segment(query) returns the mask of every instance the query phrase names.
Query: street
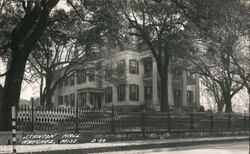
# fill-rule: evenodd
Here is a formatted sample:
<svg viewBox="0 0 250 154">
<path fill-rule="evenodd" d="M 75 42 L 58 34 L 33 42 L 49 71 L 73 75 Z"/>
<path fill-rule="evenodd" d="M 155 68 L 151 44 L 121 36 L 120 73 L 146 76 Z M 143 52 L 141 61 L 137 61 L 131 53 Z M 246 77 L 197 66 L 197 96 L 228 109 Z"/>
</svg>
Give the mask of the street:
<svg viewBox="0 0 250 154">
<path fill-rule="evenodd" d="M 143 150 L 132 150 L 119 152 L 117 151 L 105 153 L 101 153 L 104 154 L 145 154 L 143 153 L 150 154 L 249 154 L 249 142 L 245 142 L 228 143 L 218 144 L 211 144 L 192 146 L 183 147 L 167 148 L 161 148 L 153 149 L 147 150 L 149 149 Z"/>
</svg>

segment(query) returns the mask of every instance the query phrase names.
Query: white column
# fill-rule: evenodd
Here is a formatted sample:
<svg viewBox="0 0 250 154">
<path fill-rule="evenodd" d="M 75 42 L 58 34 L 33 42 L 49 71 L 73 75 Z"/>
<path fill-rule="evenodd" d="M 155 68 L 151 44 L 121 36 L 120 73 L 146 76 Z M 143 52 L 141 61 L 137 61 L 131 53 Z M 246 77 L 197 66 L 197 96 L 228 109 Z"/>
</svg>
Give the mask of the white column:
<svg viewBox="0 0 250 154">
<path fill-rule="evenodd" d="M 174 105 L 173 96 L 172 81 L 172 75 L 170 70 L 168 73 L 168 88 L 167 86 L 168 90 L 168 104 L 170 105 Z"/>
<path fill-rule="evenodd" d="M 159 104 L 158 93 L 157 82 L 158 74 L 156 61 L 153 59 L 152 62 L 152 103 L 153 105 L 157 105 Z"/>
<path fill-rule="evenodd" d="M 183 82 L 182 87 L 183 85 L 182 92 L 182 108 L 184 106 L 188 106 L 187 101 L 187 75 L 186 71 L 183 71 L 183 75 L 182 76 L 183 81 L 182 84 Z"/>
<path fill-rule="evenodd" d="M 86 104 L 90 104 L 90 92 L 86 92 Z"/>
<path fill-rule="evenodd" d="M 199 76 L 197 73 L 195 76 L 196 83 L 195 81 L 195 95 L 194 93 L 195 97 L 195 101 L 194 99 L 195 107 L 198 107 L 200 104 L 200 83 Z"/>
</svg>

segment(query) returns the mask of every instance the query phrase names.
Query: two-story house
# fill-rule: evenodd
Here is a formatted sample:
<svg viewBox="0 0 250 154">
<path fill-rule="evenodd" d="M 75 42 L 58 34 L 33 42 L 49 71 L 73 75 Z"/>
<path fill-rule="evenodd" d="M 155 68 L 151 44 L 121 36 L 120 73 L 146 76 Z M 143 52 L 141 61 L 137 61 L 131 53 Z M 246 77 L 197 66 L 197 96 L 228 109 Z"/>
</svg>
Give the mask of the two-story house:
<svg viewBox="0 0 250 154">
<path fill-rule="evenodd" d="M 157 64 L 150 52 L 136 52 L 136 51 L 127 49 L 121 52 L 117 52 L 107 57 L 100 59 L 105 75 L 101 76 L 97 75 L 100 70 L 97 70 L 96 67 L 89 67 L 85 69 L 85 71 L 74 73 L 61 84 L 55 91 L 52 99 L 55 107 L 60 105 L 69 106 L 76 108 L 110 108 L 113 104 L 115 108 L 126 110 L 134 110 L 142 105 L 159 111 L 160 103 L 160 88 L 161 84 L 157 69 Z M 192 74 L 189 72 L 185 71 L 180 67 L 173 67 L 174 69 L 169 69 L 168 86 L 169 97 L 168 100 L 170 107 L 174 109 L 187 108 L 198 108 L 200 103 L 199 98 L 199 78 L 197 74 Z M 175 66 L 173 62 L 172 66 Z"/>
</svg>

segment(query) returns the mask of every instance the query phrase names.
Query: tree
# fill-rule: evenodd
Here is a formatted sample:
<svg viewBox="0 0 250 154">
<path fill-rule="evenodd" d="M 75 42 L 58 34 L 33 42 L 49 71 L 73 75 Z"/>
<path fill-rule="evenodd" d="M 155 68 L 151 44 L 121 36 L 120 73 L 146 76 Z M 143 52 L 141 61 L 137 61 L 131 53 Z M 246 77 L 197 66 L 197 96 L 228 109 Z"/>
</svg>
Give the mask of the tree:
<svg viewBox="0 0 250 154">
<path fill-rule="evenodd" d="M 33 70 L 34 74 L 38 74 L 41 81 L 40 86 L 40 104 L 48 109 L 52 109 L 52 104 L 51 99 L 53 92 L 56 88 L 63 80 L 67 78 L 72 74 L 74 69 L 77 67 L 83 66 L 85 63 L 83 54 L 77 54 L 82 57 L 80 61 L 78 57 L 74 57 L 75 46 L 75 42 L 71 40 L 65 40 L 66 42 L 61 41 L 63 40 L 55 40 L 46 34 L 38 43 L 37 47 L 32 54 L 29 59 L 28 68 L 29 70 Z M 60 69 L 61 76 L 54 77 L 58 74 L 56 72 L 60 67 L 64 67 L 64 69 Z"/>
<path fill-rule="evenodd" d="M 22 6 L 22 15 L 21 19 L 17 22 L 14 28 L 11 32 L 9 36 L 10 36 L 9 49 L 11 50 L 10 59 L 8 62 L 9 65 L 5 80 L 4 91 L 4 100 L 0 102 L 0 109 L 2 114 L 0 117 L 1 130 L 11 130 L 11 115 L 10 117 L 11 106 L 15 106 L 18 107 L 19 98 L 20 96 L 20 92 L 24 74 L 25 66 L 28 58 L 37 41 L 38 41 L 43 32 L 47 28 L 47 23 L 51 10 L 55 7 L 59 0 L 50 0 L 32 1 L 28 1 L 22 0 L 24 1 L 13 1 L 14 4 L 18 4 L 12 10 L 18 9 Z"/>
<path fill-rule="evenodd" d="M 157 67 L 161 82 L 161 96 L 160 111 L 169 111 L 168 98 L 168 73 L 170 69 L 171 58 L 177 55 L 178 51 L 186 51 L 182 49 L 187 48 L 187 43 L 185 39 L 184 25 L 187 21 L 185 16 L 181 13 L 181 9 L 177 6 L 175 2 L 171 1 L 163 1 L 159 3 L 151 1 L 144 1 L 136 0 L 129 3 L 122 3 L 117 2 L 115 5 L 118 12 L 128 21 L 129 34 L 135 36 L 148 46 L 148 48 L 152 53 L 157 63 Z"/>
<path fill-rule="evenodd" d="M 44 35 L 36 47 L 29 62 L 31 66 L 29 68 L 34 70 L 35 74 L 39 74 L 41 80 L 40 89 L 40 100 L 43 107 L 46 101 L 46 108 L 51 108 L 51 97 L 53 92 L 60 83 L 70 77 L 79 73 L 85 69 L 86 65 L 92 65 L 93 68 L 95 64 L 90 62 L 98 57 L 95 57 L 102 54 L 112 46 L 116 45 L 120 40 L 117 35 L 114 35 L 115 31 L 110 29 L 110 23 L 109 19 L 106 19 L 104 12 L 95 8 L 99 6 L 100 10 L 103 6 L 97 3 L 91 4 L 74 3 L 69 1 L 69 2 L 73 9 L 67 12 L 60 10 L 55 11 L 49 22 L 50 23 Z M 106 78 L 99 71 L 96 75 L 100 78 Z M 59 65 L 63 68 L 58 69 Z M 90 16 L 86 16 L 87 13 Z"/>
<path fill-rule="evenodd" d="M 237 47 L 235 47 L 235 50 L 237 50 L 237 52 L 235 52 L 231 55 L 232 61 L 232 65 L 234 65 L 237 69 L 236 75 L 237 73 L 239 78 L 235 79 L 235 82 L 245 85 L 243 86 L 246 88 L 250 98 L 250 71 L 249 67 L 250 63 L 250 54 L 248 50 L 249 50 L 249 38 L 245 37 L 242 38 L 240 38 L 240 41 Z"/>
<path fill-rule="evenodd" d="M 198 71 L 198 73 L 204 77 L 207 83 L 209 89 L 213 92 L 214 90 L 213 88 L 217 88 L 216 91 L 220 90 L 219 93 L 214 93 L 214 96 L 218 95 L 222 96 L 221 100 L 225 102 L 226 108 L 226 112 L 232 112 L 232 97 L 237 93 L 243 88 L 243 84 L 234 81 L 239 77 L 237 73 L 240 70 L 232 64 L 233 60 L 231 56 L 238 52 L 235 47 L 237 47 L 241 37 L 247 35 L 247 25 L 246 18 L 248 7 L 243 3 L 236 1 L 222 1 L 224 2 L 217 6 L 214 11 L 214 14 L 210 16 L 206 31 L 203 31 L 201 35 L 202 41 L 203 42 L 200 47 L 201 51 L 193 58 L 193 63 Z M 217 105 L 220 106 L 220 110 L 223 106 Z M 224 105 L 223 103 L 220 105 Z"/>
<path fill-rule="evenodd" d="M 222 112 L 223 110 L 223 106 L 224 108 L 225 103 L 223 99 L 223 96 L 222 96 L 220 87 L 216 81 L 212 80 L 206 76 L 201 76 L 202 82 L 202 84 L 206 87 L 206 91 L 209 95 L 209 96 L 214 98 L 215 103 L 217 104 L 217 108 L 218 112 Z"/>
</svg>

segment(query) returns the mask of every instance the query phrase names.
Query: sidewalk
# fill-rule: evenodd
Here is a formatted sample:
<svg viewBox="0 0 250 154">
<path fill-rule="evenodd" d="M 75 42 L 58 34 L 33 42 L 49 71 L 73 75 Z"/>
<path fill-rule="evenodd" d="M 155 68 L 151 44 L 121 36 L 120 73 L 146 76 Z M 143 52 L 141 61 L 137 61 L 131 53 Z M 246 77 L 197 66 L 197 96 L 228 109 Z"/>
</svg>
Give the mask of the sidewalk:
<svg viewBox="0 0 250 154">
<path fill-rule="evenodd" d="M 130 141 L 114 142 L 98 143 L 94 143 L 72 144 L 58 144 L 36 145 L 16 145 L 17 153 L 50 153 L 57 154 L 79 153 L 83 154 L 87 153 L 104 152 L 118 151 L 134 149 L 148 149 L 164 147 L 170 147 L 183 146 L 203 144 L 210 143 L 217 143 L 237 141 L 249 141 L 249 137 L 247 136 L 236 136 L 232 137 L 218 137 L 196 138 L 185 138 L 156 140 L 150 140 Z M 12 153 L 12 146 L 10 145 L 0 145 L 0 153 L 3 154 Z"/>
</svg>

